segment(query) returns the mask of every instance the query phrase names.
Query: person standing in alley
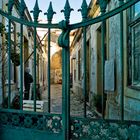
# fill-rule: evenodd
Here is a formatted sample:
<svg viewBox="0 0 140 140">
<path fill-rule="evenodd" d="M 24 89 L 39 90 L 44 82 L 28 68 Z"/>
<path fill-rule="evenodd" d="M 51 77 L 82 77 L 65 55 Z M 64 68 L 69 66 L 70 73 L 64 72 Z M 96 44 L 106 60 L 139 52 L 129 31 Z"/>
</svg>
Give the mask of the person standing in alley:
<svg viewBox="0 0 140 140">
<path fill-rule="evenodd" d="M 33 81 L 33 78 L 31 74 L 30 75 L 30 70 L 28 66 L 25 70 L 24 77 L 24 84 L 25 88 L 24 97 L 25 100 L 29 100 L 30 86 L 30 85 Z"/>
</svg>

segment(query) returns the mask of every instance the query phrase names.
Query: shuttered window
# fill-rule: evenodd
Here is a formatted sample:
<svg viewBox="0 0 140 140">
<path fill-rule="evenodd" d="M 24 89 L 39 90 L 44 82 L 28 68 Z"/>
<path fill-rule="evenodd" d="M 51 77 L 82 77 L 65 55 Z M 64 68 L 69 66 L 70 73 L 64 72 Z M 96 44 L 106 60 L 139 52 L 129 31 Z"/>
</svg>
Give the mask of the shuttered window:
<svg viewBox="0 0 140 140">
<path fill-rule="evenodd" d="M 131 85 L 134 86 L 140 86 L 140 21 L 139 23 L 140 15 L 140 2 L 139 2 L 132 7 L 131 8 L 130 12 L 129 25 L 129 51 L 128 55 L 129 59 L 128 58 L 129 62 L 128 60 L 129 66 L 129 73 L 128 71 L 129 76 L 129 84 L 131 83 Z M 131 81 L 130 83 L 130 79 Z"/>
</svg>

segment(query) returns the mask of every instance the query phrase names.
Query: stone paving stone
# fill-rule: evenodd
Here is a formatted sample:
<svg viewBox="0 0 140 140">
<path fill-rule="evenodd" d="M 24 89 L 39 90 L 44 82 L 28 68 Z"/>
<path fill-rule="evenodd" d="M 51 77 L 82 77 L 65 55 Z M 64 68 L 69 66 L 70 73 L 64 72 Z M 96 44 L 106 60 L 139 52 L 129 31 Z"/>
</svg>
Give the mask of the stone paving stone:
<svg viewBox="0 0 140 140">
<path fill-rule="evenodd" d="M 61 114 L 62 112 L 62 85 L 60 84 L 54 84 L 56 85 L 51 85 L 51 113 L 56 113 Z M 70 108 L 71 116 L 76 116 L 83 117 L 84 108 L 84 104 L 82 100 L 81 102 L 78 97 L 71 91 L 70 94 Z M 92 112 L 88 106 L 87 107 L 87 117 L 97 118 L 98 117 L 97 113 L 95 113 L 92 109 Z M 42 97 L 42 98 L 44 101 L 48 101 L 47 100 L 48 97 L 47 92 L 48 94 L 47 89 L 43 92 Z"/>
</svg>

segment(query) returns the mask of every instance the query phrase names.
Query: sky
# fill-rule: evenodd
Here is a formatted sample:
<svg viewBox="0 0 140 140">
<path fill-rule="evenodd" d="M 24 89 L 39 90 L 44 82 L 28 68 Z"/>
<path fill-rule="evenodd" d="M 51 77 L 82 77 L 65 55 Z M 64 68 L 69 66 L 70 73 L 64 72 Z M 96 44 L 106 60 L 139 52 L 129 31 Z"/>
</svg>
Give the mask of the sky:
<svg viewBox="0 0 140 140">
<path fill-rule="evenodd" d="M 56 23 L 64 19 L 64 14 L 60 12 L 63 8 L 64 10 L 65 2 L 67 0 L 51 0 L 51 2 L 52 1 L 53 8 L 54 10 L 57 14 L 55 14 L 53 18 L 53 22 Z M 74 11 L 71 12 L 71 14 L 70 23 L 74 23 L 82 21 L 81 20 L 81 13 L 77 11 L 77 10 L 81 8 L 82 0 L 69 0 L 69 2 L 72 9 L 73 7 Z M 39 6 L 42 11 L 42 13 L 40 13 L 39 20 L 45 20 L 48 18 L 43 14 L 46 12 L 47 12 L 50 1 L 50 0 L 44 0 L 38 0 Z M 29 11 L 33 10 L 35 3 L 36 0 L 25 0 L 25 2 L 27 6 Z M 87 4 L 89 4 L 90 0 L 87 0 Z"/>
</svg>

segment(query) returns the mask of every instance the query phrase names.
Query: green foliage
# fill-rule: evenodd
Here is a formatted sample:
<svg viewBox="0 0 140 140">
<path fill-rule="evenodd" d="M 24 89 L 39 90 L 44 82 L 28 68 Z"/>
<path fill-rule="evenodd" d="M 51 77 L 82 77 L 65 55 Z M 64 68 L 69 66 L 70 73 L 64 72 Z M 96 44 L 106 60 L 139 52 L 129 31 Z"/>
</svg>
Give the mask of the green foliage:
<svg viewBox="0 0 140 140">
<path fill-rule="evenodd" d="M 0 23 L 0 32 L 2 35 L 5 30 L 5 27 L 3 23 Z"/>
<path fill-rule="evenodd" d="M 21 65 L 20 64 L 20 54 L 19 54 L 15 52 L 11 52 L 11 59 L 13 63 L 17 66 Z"/>
</svg>

